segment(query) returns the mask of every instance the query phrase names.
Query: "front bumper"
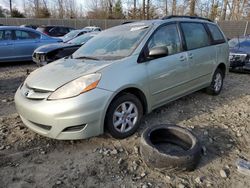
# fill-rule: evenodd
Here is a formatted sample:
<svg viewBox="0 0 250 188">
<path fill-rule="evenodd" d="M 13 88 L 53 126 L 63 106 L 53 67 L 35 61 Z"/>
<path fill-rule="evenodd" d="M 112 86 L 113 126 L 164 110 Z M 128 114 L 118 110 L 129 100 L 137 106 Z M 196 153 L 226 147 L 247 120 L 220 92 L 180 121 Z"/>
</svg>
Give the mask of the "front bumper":
<svg viewBox="0 0 250 188">
<path fill-rule="evenodd" d="M 99 135 L 103 133 L 103 126 L 106 108 L 110 97 L 112 96 L 112 92 L 100 89 L 97 88 L 88 92 L 72 98 L 60 100 L 45 100 L 47 99 L 39 100 L 29 99 L 25 97 L 19 88 L 15 95 L 15 100 L 16 108 L 24 124 L 31 129 L 41 135 L 52 138 L 57 139 L 64 140 L 83 139 Z"/>
<path fill-rule="evenodd" d="M 33 62 L 34 62 L 39 66 L 43 66 L 51 62 L 52 61 L 49 61 L 45 53 L 42 53 L 34 52 L 32 56 L 32 58 Z"/>
<path fill-rule="evenodd" d="M 230 68 L 241 67 L 242 67 L 249 63 L 248 55 L 246 54 L 242 54 L 230 53 L 229 57 L 230 63 Z"/>
</svg>

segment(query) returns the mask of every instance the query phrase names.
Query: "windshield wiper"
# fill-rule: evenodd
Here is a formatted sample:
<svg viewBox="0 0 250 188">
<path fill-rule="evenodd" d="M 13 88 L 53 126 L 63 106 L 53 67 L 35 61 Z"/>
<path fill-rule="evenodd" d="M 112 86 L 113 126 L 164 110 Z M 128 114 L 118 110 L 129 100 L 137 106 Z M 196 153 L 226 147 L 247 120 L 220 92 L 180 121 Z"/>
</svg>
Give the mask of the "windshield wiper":
<svg viewBox="0 0 250 188">
<path fill-rule="evenodd" d="M 101 60 L 95 57 L 89 56 L 80 56 L 78 57 L 73 58 L 76 59 L 84 59 L 97 60 Z"/>
</svg>

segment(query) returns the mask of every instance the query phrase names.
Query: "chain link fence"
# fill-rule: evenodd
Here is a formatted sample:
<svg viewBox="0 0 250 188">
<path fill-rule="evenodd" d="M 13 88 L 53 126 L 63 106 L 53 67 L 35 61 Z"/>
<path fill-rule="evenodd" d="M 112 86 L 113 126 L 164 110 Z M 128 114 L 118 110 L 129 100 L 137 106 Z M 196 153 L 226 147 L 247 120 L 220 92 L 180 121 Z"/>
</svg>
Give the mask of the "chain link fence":
<svg viewBox="0 0 250 188">
<path fill-rule="evenodd" d="M 60 25 L 72 27 L 79 29 L 88 26 L 98 26 L 102 28 L 102 29 L 106 29 L 114 26 L 119 25 L 129 20 L 118 20 L 96 19 L 46 19 L 24 18 L 0 18 L 0 24 L 7 25 L 21 25 L 25 24 L 42 25 Z M 221 28 L 228 38 L 231 38 L 244 35 L 249 35 L 250 33 L 250 25 L 248 21 L 219 21 L 218 24 Z"/>
</svg>

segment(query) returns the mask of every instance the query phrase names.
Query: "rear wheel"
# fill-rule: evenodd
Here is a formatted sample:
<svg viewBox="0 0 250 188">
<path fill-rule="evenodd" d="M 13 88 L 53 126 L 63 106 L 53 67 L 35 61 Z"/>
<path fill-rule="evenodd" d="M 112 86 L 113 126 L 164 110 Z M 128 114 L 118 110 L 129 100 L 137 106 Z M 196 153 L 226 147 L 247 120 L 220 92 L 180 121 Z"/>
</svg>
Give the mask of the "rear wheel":
<svg viewBox="0 0 250 188">
<path fill-rule="evenodd" d="M 105 121 L 106 125 L 107 130 L 108 129 L 110 134 L 115 138 L 121 138 L 119 139 L 125 138 L 135 133 L 139 126 L 139 124 L 143 114 L 143 109 L 142 105 L 140 101 L 136 96 L 132 94 L 126 93 L 114 99 L 110 105 L 107 112 Z"/>
<path fill-rule="evenodd" d="M 218 68 L 218 70 L 217 68 L 213 76 L 212 81 L 209 87 L 207 89 L 206 87 L 206 92 L 209 94 L 213 95 L 217 95 L 220 94 L 221 91 L 223 86 L 224 76 L 223 71 L 222 73 L 221 69 Z"/>
</svg>

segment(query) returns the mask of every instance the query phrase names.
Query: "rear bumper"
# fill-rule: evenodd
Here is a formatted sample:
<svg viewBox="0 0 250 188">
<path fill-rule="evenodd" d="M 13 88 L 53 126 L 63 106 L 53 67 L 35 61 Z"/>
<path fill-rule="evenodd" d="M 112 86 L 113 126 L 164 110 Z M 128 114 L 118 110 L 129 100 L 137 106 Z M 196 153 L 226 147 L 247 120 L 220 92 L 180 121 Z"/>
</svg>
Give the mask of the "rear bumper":
<svg viewBox="0 0 250 188">
<path fill-rule="evenodd" d="M 69 99 L 57 100 L 49 101 L 45 99 L 43 100 L 35 100 L 27 99 L 20 91 L 20 89 L 18 89 L 15 95 L 15 100 L 16 108 L 24 124 L 32 130 L 44 136 L 56 139 L 64 140 L 83 139 L 99 135 L 103 133 L 103 123 L 105 115 L 106 107 L 110 97 L 112 96 L 112 92 L 111 92 L 97 88 L 93 90 L 75 97 Z"/>
</svg>

